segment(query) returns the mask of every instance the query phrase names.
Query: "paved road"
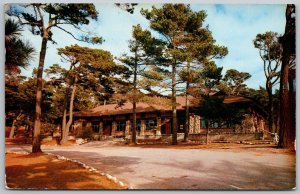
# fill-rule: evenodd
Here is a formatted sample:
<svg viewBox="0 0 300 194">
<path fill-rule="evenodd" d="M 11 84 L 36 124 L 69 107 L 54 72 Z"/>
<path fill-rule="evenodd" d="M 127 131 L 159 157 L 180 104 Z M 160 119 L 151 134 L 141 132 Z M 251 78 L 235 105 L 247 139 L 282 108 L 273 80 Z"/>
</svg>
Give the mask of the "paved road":
<svg viewBox="0 0 300 194">
<path fill-rule="evenodd" d="M 100 144 L 94 143 L 78 146 L 71 146 L 67 147 L 51 146 L 44 147 L 43 151 L 61 155 L 84 163 L 116 177 L 120 180 L 128 184 L 131 188 L 138 189 L 204 189 L 217 190 L 221 189 L 230 190 L 237 190 L 241 189 L 252 190 L 261 189 L 265 190 L 276 189 L 290 189 L 295 187 L 295 178 L 296 174 L 295 169 L 295 155 L 275 152 L 268 150 L 259 149 L 191 149 L 151 148 L 116 146 L 107 146 Z M 8 145 L 5 149 L 10 151 L 31 150 L 25 146 L 19 147 Z"/>
</svg>

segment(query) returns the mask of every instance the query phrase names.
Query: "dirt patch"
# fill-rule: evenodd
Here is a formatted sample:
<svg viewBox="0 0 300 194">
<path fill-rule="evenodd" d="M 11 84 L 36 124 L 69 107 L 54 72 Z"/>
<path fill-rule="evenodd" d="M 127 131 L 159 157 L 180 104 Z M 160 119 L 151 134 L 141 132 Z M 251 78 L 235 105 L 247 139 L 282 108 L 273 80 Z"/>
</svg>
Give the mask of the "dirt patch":
<svg viewBox="0 0 300 194">
<path fill-rule="evenodd" d="M 243 148 L 247 148 L 262 147 L 260 148 L 266 147 L 270 147 L 274 148 L 277 146 L 268 144 L 264 145 L 262 144 L 258 146 L 254 145 L 250 145 L 234 143 L 219 143 L 201 144 L 195 144 L 185 143 L 181 143 L 176 145 L 164 144 L 148 144 L 128 145 L 131 147 L 153 148 L 162 148 L 181 149 L 224 149 Z"/>
<path fill-rule="evenodd" d="M 131 145 L 127 145 L 130 147 L 151 148 L 158 148 L 179 149 L 188 149 L 217 150 L 221 150 L 225 152 L 230 152 L 239 153 L 247 151 L 248 152 L 256 153 L 258 155 L 256 156 L 261 156 L 267 153 L 272 153 L 288 155 L 295 155 L 295 150 L 285 149 L 278 149 L 276 145 L 274 144 L 260 144 L 254 145 L 235 143 L 217 143 L 203 144 L 199 144 L 179 143 L 181 144 L 174 145 L 166 144 L 168 145 L 156 144 L 152 144 L 144 145 L 146 144 Z"/>
<path fill-rule="evenodd" d="M 42 139 L 41 145 L 53 146 L 54 145 L 60 145 L 59 141 L 60 143 L 60 140 L 58 139 L 54 139 L 49 141 L 43 141 Z M 76 144 L 76 141 L 74 140 L 69 140 L 62 146 L 72 146 Z"/>
<path fill-rule="evenodd" d="M 7 187 L 17 189 L 33 188 L 34 189 L 126 189 L 125 187 L 121 187 L 120 185 L 110 180 L 106 176 L 102 176 L 94 172 L 91 172 L 78 164 L 72 162 L 59 160 L 56 157 L 43 154 L 31 154 L 27 155 L 13 154 L 6 154 L 6 165 L 5 169 L 6 175 L 6 181 Z"/>
</svg>

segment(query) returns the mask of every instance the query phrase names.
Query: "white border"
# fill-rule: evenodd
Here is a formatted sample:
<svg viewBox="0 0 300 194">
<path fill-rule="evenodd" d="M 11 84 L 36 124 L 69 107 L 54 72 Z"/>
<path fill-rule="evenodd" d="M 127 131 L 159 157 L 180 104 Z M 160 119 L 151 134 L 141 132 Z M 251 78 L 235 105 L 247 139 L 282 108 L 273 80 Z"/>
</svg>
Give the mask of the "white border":
<svg viewBox="0 0 300 194">
<path fill-rule="evenodd" d="M 51 191 L 47 190 L 47 191 L 19 190 L 5 190 L 5 173 L 4 175 L 5 169 L 4 165 L 5 153 L 4 141 L 5 137 L 4 132 L 5 134 L 5 109 L 4 104 L 5 106 L 4 94 L 5 90 L 4 75 L 4 58 L 5 54 L 4 49 L 4 4 L 7 3 L 24 3 L 41 2 L 74 3 L 115 3 L 119 2 L 122 3 L 177 3 L 184 3 L 221 4 L 283 4 L 292 3 L 296 5 L 296 33 L 297 47 L 296 52 L 297 59 L 296 62 L 299 68 L 300 62 L 299 57 L 299 47 L 298 47 L 300 40 L 299 35 L 300 37 L 299 29 L 300 1 L 298 0 L 242 0 L 191 0 L 190 1 L 184 0 L 156 0 L 158 1 L 150 0 L 92 0 L 54 0 L 50 1 L 44 0 L 30 0 L 32 1 L 24 0 L 2 0 L 0 3 L 0 35 L 1 39 L 0 50 L 0 59 L 1 63 L 0 70 L 0 124 L 2 132 L 2 135 L 0 135 L 1 155 L 2 160 L 0 160 L 1 168 L 0 178 L 1 182 L 0 189 L 0 193 L 17 193 L 21 192 L 25 193 L 54 192 L 60 194 L 67 192 L 90 193 L 99 193 L 99 191 L 77 191 L 73 190 L 63 191 L 59 190 Z M 150 191 L 144 190 L 143 193 L 157 192 L 158 193 L 169 193 L 173 192 L 180 193 L 190 193 L 199 192 L 203 193 L 220 192 L 231 193 L 232 191 L 176 191 L 169 190 L 155 191 Z M 300 82 L 298 78 L 299 73 L 300 69 L 296 67 L 296 85 L 300 87 Z M 300 119 L 299 114 L 300 108 L 299 103 L 296 103 L 296 120 Z M 102 192 L 108 193 L 121 192 L 142 192 L 140 191 L 111 191 L 103 190 Z M 233 193 L 251 193 L 256 191 L 237 191 Z M 296 127 L 296 131 L 300 130 L 300 125 L 297 121 Z M 277 193 L 287 193 L 292 191 L 277 191 Z M 300 97 L 297 91 L 296 97 L 296 101 L 298 101 Z M 299 171 L 298 164 L 298 159 L 297 162 L 297 176 Z M 299 178 L 297 178 L 297 185 L 299 188 Z M 264 193 L 274 192 L 272 191 L 264 191 Z M 296 140 L 299 142 L 299 134 Z M 299 144 L 297 146 L 297 150 L 299 150 Z"/>
</svg>

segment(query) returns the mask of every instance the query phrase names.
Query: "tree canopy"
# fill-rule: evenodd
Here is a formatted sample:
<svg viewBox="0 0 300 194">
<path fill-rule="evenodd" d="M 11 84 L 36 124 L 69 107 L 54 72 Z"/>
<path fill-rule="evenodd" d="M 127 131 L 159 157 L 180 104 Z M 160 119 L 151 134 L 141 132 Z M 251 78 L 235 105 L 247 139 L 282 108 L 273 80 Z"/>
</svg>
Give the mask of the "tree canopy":
<svg viewBox="0 0 300 194">
<path fill-rule="evenodd" d="M 21 39 L 22 25 L 10 18 L 5 21 L 5 47 L 6 51 L 5 62 L 5 70 L 7 74 L 9 74 L 20 73 L 21 71 L 20 67 L 22 68 L 26 68 L 29 64 L 30 60 L 34 57 L 35 51 L 35 50 L 29 41 L 25 41 Z"/>
</svg>

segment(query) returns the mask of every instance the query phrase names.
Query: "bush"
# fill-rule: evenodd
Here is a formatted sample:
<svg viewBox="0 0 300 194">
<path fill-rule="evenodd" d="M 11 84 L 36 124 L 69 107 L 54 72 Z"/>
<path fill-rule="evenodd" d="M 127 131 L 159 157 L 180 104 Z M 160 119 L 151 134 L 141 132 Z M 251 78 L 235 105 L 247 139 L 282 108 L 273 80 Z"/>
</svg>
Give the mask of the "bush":
<svg viewBox="0 0 300 194">
<path fill-rule="evenodd" d="M 85 129 L 84 131 L 83 129 L 82 136 L 81 137 L 85 139 L 86 138 L 90 139 L 94 136 L 93 135 L 92 129 Z"/>
</svg>

